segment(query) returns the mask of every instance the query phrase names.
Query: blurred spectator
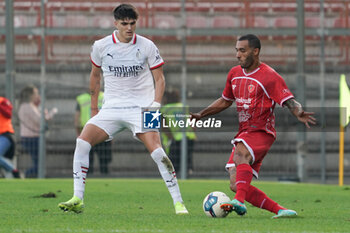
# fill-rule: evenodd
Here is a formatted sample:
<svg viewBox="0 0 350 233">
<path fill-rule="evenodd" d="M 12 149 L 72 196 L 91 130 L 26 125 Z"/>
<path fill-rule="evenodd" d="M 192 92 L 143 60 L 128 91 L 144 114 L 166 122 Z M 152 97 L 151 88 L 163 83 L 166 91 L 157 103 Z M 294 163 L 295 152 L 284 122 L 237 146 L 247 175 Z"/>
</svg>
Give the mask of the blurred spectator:
<svg viewBox="0 0 350 233">
<path fill-rule="evenodd" d="M 10 101 L 4 97 L 0 97 L 0 168 L 4 168 L 7 172 L 11 172 L 14 178 L 20 178 L 19 172 L 14 167 L 8 160 L 8 159 L 12 160 L 15 152 L 15 143 L 13 138 L 14 130 L 12 124 L 12 105 Z"/>
<path fill-rule="evenodd" d="M 93 168 L 94 154 L 98 154 L 97 155 L 99 159 L 100 171 L 101 174 L 109 174 L 108 165 L 112 159 L 111 141 L 106 141 L 98 144 L 92 147 L 89 154 L 89 174 L 92 174 L 94 169 Z M 91 97 L 89 93 L 83 93 L 76 97 L 77 103 L 75 117 L 75 125 L 77 136 L 80 135 L 83 128 L 86 123 L 91 117 Z M 103 92 L 99 92 L 98 103 L 98 108 L 101 109 L 103 102 Z"/>
<path fill-rule="evenodd" d="M 32 159 L 33 164 L 31 168 L 26 171 L 26 177 L 36 177 L 38 172 L 38 161 L 39 147 L 40 125 L 41 113 L 39 108 L 41 100 L 38 89 L 34 85 L 30 85 L 21 90 L 20 96 L 20 101 L 19 106 L 18 115 L 20 122 L 20 130 L 21 144 L 25 151 L 29 153 Z M 45 120 L 49 120 L 57 113 L 57 109 L 53 108 L 49 113 L 45 108 Z"/>
<path fill-rule="evenodd" d="M 172 159 L 175 170 L 178 171 L 180 170 L 181 153 L 181 143 L 183 136 L 182 128 L 175 126 L 171 124 L 167 124 L 169 128 L 162 128 L 162 142 L 165 149 L 170 158 Z M 179 89 L 173 89 L 165 92 L 164 101 L 165 105 L 161 109 L 162 115 L 166 122 L 178 120 L 182 119 L 186 121 L 186 117 L 182 117 L 185 115 L 189 115 L 189 110 L 187 105 L 184 111 L 183 105 L 180 101 L 179 93 Z M 191 175 L 193 171 L 193 154 L 194 144 L 196 139 L 196 135 L 191 127 L 186 127 L 187 151 L 187 164 L 188 174 Z"/>
</svg>

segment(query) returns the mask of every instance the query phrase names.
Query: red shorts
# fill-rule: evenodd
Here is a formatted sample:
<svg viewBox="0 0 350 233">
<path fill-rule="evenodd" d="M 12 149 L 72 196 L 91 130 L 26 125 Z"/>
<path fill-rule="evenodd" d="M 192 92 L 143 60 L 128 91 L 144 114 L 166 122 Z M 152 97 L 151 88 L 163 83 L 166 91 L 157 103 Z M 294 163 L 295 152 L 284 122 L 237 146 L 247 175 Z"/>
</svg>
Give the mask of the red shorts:
<svg viewBox="0 0 350 233">
<path fill-rule="evenodd" d="M 226 165 L 226 169 L 235 166 L 233 159 L 234 158 L 235 144 L 238 142 L 242 142 L 248 150 L 252 156 L 253 160 L 251 164 L 253 171 L 253 175 L 258 179 L 258 174 L 264 158 L 271 146 L 275 140 L 274 136 L 263 131 L 258 131 L 248 132 L 244 131 L 236 135 L 236 136 L 232 141 L 233 147 L 231 155 Z"/>
</svg>

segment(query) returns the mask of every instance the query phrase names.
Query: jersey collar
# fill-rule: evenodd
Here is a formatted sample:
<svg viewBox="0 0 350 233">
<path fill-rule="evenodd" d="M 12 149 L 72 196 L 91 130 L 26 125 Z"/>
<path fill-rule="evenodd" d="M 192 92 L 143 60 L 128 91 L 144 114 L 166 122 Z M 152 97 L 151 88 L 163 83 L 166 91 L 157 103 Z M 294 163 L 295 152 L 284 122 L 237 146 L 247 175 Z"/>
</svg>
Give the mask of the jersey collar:
<svg viewBox="0 0 350 233">
<path fill-rule="evenodd" d="M 256 69 L 249 73 L 246 73 L 246 71 L 243 67 L 242 70 L 245 76 L 249 76 L 255 73 L 260 70 L 261 63 L 260 66 L 256 68 Z"/>
<path fill-rule="evenodd" d="M 118 44 L 116 43 L 121 43 L 117 37 L 118 31 L 119 30 L 115 30 L 114 32 L 113 30 L 112 37 L 113 43 Z M 137 36 L 136 38 L 136 33 L 134 33 L 132 40 L 128 43 L 131 44 L 136 44 Z"/>
</svg>

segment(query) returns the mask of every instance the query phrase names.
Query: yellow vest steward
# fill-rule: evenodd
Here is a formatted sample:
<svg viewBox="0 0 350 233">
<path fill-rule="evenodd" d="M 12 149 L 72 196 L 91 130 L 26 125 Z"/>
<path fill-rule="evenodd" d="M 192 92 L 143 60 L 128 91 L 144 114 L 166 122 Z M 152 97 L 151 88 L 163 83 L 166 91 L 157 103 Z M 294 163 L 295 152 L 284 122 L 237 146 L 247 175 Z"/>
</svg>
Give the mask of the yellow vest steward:
<svg viewBox="0 0 350 233">
<path fill-rule="evenodd" d="M 91 98 L 90 94 L 86 93 L 82 93 L 84 94 L 79 95 L 76 99 L 80 107 L 80 121 L 81 127 L 83 127 L 91 117 Z M 101 109 L 103 103 L 103 99 L 104 93 L 102 92 L 99 93 L 98 102 L 98 108 Z"/>
</svg>

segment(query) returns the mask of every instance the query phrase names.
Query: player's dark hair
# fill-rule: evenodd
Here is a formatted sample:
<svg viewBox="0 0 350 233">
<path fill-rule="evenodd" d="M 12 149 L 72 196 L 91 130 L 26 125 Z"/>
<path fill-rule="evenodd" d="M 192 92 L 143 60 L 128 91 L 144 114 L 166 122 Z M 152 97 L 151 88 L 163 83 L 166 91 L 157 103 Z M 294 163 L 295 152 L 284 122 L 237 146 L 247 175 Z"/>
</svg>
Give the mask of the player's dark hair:
<svg viewBox="0 0 350 233">
<path fill-rule="evenodd" d="M 120 4 L 119 6 L 115 8 L 113 12 L 115 20 L 133 19 L 137 20 L 139 15 L 136 8 L 133 5 L 129 4 Z"/>
<path fill-rule="evenodd" d="M 259 38 L 255 35 L 251 34 L 247 34 L 247 35 L 242 36 L 238 39 L 239 41 L 248 40 L 248 44 L 250 48 L 259 48 L 257 49 L 261 50 L 261 43 Z"/>
</svg>

